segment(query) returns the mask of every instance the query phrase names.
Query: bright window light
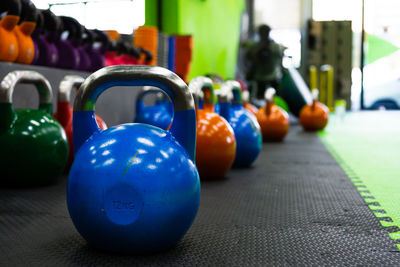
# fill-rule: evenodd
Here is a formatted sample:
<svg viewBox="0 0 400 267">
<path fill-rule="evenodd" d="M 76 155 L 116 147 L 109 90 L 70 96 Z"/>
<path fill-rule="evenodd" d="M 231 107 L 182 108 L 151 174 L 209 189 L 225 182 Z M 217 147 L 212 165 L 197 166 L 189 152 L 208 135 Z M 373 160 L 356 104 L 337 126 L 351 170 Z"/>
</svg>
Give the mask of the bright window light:
<svg viewBox="0 0 400 267">
<path fill-rule="evenodd" d="M 317 21 L 323 21 L 338 20 L 336 21 L 344 20 L 348 20 L 352 21 L 352 25 L 353 31 L 361 32 L 362 14 L 362 10 L 361 8 L 362 4 L 362 0 L 337 0 L 333 1 L 325 0 L 313 0 L 312 11 L 312 18 Z"/>
<path fill-rule="evenodd" d="M 57 5 L 51 6 L 51 11 L 57 15 L 60 16 L 68 16 L 72 17 L 76 19 L 82 24 L 86 26 L 86 9 L 85 4 L 81 3 L 77 3 L 75 4 L 61 5 Z"/>
<path fill-rule="evenodd" d="M 43 9 L 50 8 L 56 15 L 60 15 L 73 17 L 86 27 L 90 29 L 109 30 L 115 30 L 123 34 L 131 34 L 134 29 L 144 24 L 145 20 L 145 0 L 81 0 L 31 0 L 37 7 Z"/>
</svg>

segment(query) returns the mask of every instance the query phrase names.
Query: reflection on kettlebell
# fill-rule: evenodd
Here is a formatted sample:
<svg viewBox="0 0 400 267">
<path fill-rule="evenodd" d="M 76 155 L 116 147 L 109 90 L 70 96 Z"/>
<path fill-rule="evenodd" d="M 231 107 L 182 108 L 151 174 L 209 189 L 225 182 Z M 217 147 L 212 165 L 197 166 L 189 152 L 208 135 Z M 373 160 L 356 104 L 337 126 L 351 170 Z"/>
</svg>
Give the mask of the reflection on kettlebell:
<svg viewBox="0 0 400 267">
<path fill-rule="evenodd" d="M 78 232 L 92 245 L 103 250 L 127 253 L 151 252 L 165 250 L 177 244 L 191 226 L 197 213 L 200 199 L 200 182 L 197 169 L 194 163 L 196 140 L 196 117 L 193 99 L 185 83 L 175 74 L 165 68 L 150 66 L 127 66 L 122 65 L 103 68 L 89 76 L 80 88 L 75 99 L 73 115 L 73 132 L 75 159 L 70 171 L 67 189 L 67 202 L 69 213 Z M 169 132 L 147 124 L 134 123 L 119 125 L 103 130 L 99 128 L 94 118 L 96 100 L 101 93 L 113 86 L 150 86 L 158 86 L 169 96 L 174 105 L 174 118 Z"/>
<path fill-rule="evenodd" d="M 236 167 L 247 167 L 251 166 L 258 156 L 261 150 L 262 144 L 262 140 L 260 126 L 256 118 L 253 114 L 243 107 L 242 93 L 239 82 L 232 80 L 224 82 L 221 89 L 220 106 L 220 115 L 226 119 L 232 127 L 234 131 L 236 142 L 236 154 L 233 166 Z M 228 99 L 228 96 L 232 96 L 232 100 Z"/>
<path fill-rule="evenodd" d="M 281 108 L 275 105 L 273 99 L 275 93 L 275 89 L 269 87 L 265 94 L 266 102 L 266 106 L 260 108 L 256 116 L 259 123 L 262 131 L 263 141 L 282 141 L 288 133 L 289 127 L 289 117 L 288 113 Z"/>
<path fill-rule="evenodd" d="M 160 89 L 153 87 L 145 86 L 139 93 L 136 100 L 136 114 L 134 122 L 139 123 L 144 123 L 159 127 L 165 130 L 169 129 L 172 119 L 173 110 L 173 106 L 171 102 L 167 99 Z M 155 94 L 156 100 L 155 105 L 145 106 L 144 102 L 143 100 L 145 96 L 150 94 Z"/>
<path fill-rule="evenodd" d="M 25 186 L 49 184 L 55 182 L 58 176 L 63 170 L 67 161 L 68 155 L 68 148 L 66 135 L 60 124 L 51 116 L 52 112 L 52 91 L 49 82 L 39 73 L 32 71 L 13 71 L 6 75 L 1 83 L 0 92 L 0 161 L 1 165 L 0 170 L 0 182 L 17 186 Z M 27 83 L 35 85 L 39 93 L 40 99 L 39 110 L 25 109 L 14 110 L 12 104 L 12 96 L 15 86 L 19 83 Z"/>
<path fill-rule="evenodd" d="M 71 166 L 73 159 L 73 146 L 72 113 L 72 108 L 70 105 L 71 92 L 74 88 L 78 89 L 85 79 L 76 75 L 66 75 L 62 80 L 59 86 L 58 93 L 57 112 L 53 115 L 63 127 L 66 133 L 70 151 L 68 160 L 67 169 Z M 101 130 L 107 129 L 107 125 L 101 117 L 96 114 L 95 117 L 97 123 Z"/>
<path fill-rule="evenodd" d="M 317 101 L 319 92 L 317 88 L 312 90 L 313 101 L 311 105 L 307 105 L 302 108 L 300 112 L 300 123 L 305 131 L 316 131 L 324 129 L 328 122 L 329 109 L 323 104 Z"/>
<path fill-rule="evenodd" d="M 236 142 L 233 130 L 227 121 L 221 116 L 214 112 L 214 93 L 212 81 L 208 78 L 204 77 L 196 77 L 190 82 L 189 87 L 190 92 L 192 93 L 196 100 L 197 133 L 196 162 L 200 175 L 201 179 L 219 179 L 224 177 L 231 167 L 235 158 Z M 198 99 L 201 94 L 204 94 L 203 109 L 198 109 Z"/>
</svg>

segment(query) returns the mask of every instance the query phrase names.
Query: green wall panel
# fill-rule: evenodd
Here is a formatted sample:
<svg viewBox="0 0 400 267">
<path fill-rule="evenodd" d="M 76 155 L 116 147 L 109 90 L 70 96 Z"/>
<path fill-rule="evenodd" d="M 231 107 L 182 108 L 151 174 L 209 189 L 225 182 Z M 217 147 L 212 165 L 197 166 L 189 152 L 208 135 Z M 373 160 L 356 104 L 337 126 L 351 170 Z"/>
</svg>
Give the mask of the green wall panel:
<svg viewBox="0 0 400 267">
<path fill-rule="evenodd" d="M 225 78 L 233 78 L 235 74 L 239 41 L 241 16 L 245 8 L 245 0 L 164 0 L 162 10 L 163 32 L 169 34 L 190 34 L 194 36 L 194 50 L 191 68 L 190 78 L 212 72 L 220 74 Z M 156 12 L 147 11 L 149 9 L 156 10 L 156 0 L 146 0 L 146 24 L 151 25 L 156 25 Z"/>
<path fill-rule="evenodd" d="M 157 26 L 157 0 L 145 0 L 145 25 L 150 26 Z"/>
</svg>

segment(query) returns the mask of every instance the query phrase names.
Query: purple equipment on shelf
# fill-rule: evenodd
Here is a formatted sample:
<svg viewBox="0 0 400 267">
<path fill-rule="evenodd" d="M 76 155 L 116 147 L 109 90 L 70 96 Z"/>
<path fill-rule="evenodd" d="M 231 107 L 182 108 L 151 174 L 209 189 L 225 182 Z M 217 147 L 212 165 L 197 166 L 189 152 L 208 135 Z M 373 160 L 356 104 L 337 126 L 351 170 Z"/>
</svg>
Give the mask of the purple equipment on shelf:
<svg viewBox="0 0 400 267">
<path fill-rule="evenodd" d="M 86 51 L 89 56 L 91 61 L 91 65 L 89 71 L 94 72 L 104 67 L 105 65 L 105 59 L 104 54 L 106 50 L 107 52 L 108 44 L 109 40 L 100 35 L 98 30 L 90 30 L 86 29 L 86 33 L 88 37 L 88 42 L 84 45 Z"/>
<path fill-rule="evenodd" d="M 77 70 L 80 65 L 80 55 L 78 50 L 77 50 L 69 39 L 61 37 L 58 34 L 56 42 L 55 42 L 59 52 L 59 59 L 57 67 L 68 69 L 73 69 Z M 61 17 L 58 17 L 60 21 L 62 26 L 59 34 L 62 33 L 64 35 L 66 31 L 68 34 L 68 38 L 72 38 L 70 36 L 75 34 L 74 27 L 69 24 L 68 20 L 61 20 Z"/>
<path fill-rule="evenodd" d="M 38 10 L 38 19 L 36 28 L 32 34 L 32 38 L 34 42 L 35 46 L 35 56 L 34 60 L 32 64 L 53 67 L 57 65 L 59 59 L 58 50 L 54 43 L 57 38 L 57 33 L 60 26 L 59 21 L 51 11 L 47 10 Z"/>
</svg>

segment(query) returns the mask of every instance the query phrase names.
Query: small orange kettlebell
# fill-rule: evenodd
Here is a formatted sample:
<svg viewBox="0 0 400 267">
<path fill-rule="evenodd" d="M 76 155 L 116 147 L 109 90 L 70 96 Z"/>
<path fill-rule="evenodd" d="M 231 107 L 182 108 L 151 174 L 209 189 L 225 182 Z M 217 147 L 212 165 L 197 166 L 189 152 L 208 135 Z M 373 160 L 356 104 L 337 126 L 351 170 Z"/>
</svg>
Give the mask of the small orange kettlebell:
<svg viewBox="0 0 400 267">
<path fill-rule="evenodd" d="M 0 20 L 0 61 L 14 62 L 18 56 L 18 42 L 14 32 L 14 29 L 18 23 L 20 19 L 21 5 L 20 1 L 12 0 L 4 0 L 0 6 L 0 13 L 7 12 L 5 16 Z"/>
<path fill-rule="evenodd" d="M 249 111 L 254 115 L 256 116 L 258 111 L 258 110 L 254 105 L 250 104 L 249 99 L 250 98 L 249 93 L 248 91 L 242 91 L 243 107 Z"/>
<path fill-rule="evenodd" d="M 307 105 L 302 108 L 300 112 L 299 119 L 300 117 L 300 123 L 305 131 L 316 131 L 321 130 L 325 128 L 328 122 L 329 109 L 323 104 L 317 101 L 319 92 L 317 88 L 312 90 L 313 101 L 311 105 Z"/>
<path fill-rule="evenodd" d="M 212 79 L 205 77 L 196 77 L 189 83 L 189 89 L 195 99 L 196 107 L 197 131 L 196 154 L 195 160 L 201 179 L 219 179 L 224 177 L 231 167 L 234 161 L 236 153 L 236 141 L 232 127 L 229 124 L 226 120 L 214 111 L 215 105 L 215 99 Z M 203 94 L 204 100 L 203 109 L 198 108 L 199 97 Z"/>
<path fill-rule="evenodd" d="M 258 121 L 261 127 L 263 139 L 264 142 L 269 141 L 282 141 L 288 133 L 289 127 L 289 116 L 287 112 L 281 108 L 275 105 L 273 98 L 275 93 L 275 89 L 269 88 L 265 94 L 266 102 L 266 106 L 259 109 L 256 115 Z"/>
<path fill-rule="evenodd" d="M 28 0 L 21 0 L 22 6 L 21 18 L 19 22 L 19 25 L 15 26 L 14 31 L 16 37 L 18 41 L 18 48 L 19 52 L 15 62 L 19 63 L 24 64 L 29 64 L 33 61 L 35 52 L 34 45 L 31 35 L 36 27 L 37 13 L 36 9 L 32 2 Z"/>
</svg>

